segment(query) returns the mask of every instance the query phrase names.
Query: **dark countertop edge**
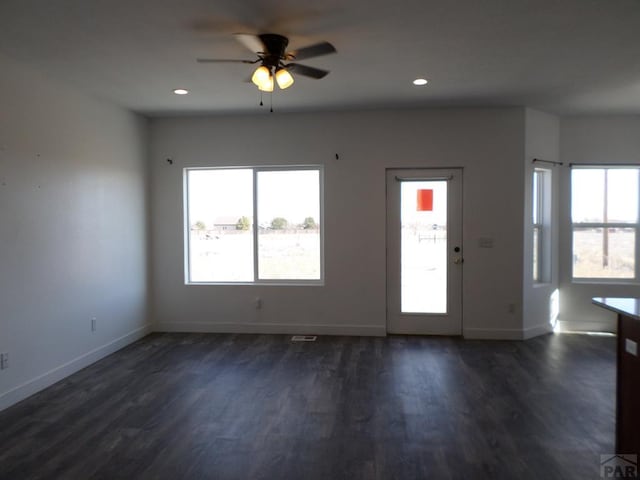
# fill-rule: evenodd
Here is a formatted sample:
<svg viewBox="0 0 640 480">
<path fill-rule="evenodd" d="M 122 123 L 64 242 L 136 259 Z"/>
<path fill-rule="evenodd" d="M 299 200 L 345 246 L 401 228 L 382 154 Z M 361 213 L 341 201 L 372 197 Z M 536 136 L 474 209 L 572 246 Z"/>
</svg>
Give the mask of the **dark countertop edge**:
<svg viewBox="0 0 640 480">
<path fill-rule="evenodd" d="M 630 317 L 636 320 L 640 320 L 640 315 L 638 309 L 638 305 L 640 302 L 640 298 L 634 297 L 593 297 L 592 302 L 593 304 L 611 311 L 620 314 Z M 636 301 L 636 307 L 635 311 L 631 311 L 627 310 L 621 306 L 617 306 L 606 302 L 609 301 Z"/>
</svg>

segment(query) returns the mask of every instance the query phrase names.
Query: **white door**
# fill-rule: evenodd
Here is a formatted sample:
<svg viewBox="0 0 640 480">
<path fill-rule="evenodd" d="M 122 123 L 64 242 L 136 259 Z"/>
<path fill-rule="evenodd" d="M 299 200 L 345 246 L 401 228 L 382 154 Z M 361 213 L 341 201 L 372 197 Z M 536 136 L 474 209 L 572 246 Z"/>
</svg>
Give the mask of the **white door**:
<svg viewBox="0 0 640 480">
<path fill-rule="evenodd" d="M 460 335 L 462 331 L 462 169 L 387 169 L 387 329 L 388 333 L 451 335 Z"/>
</svg>

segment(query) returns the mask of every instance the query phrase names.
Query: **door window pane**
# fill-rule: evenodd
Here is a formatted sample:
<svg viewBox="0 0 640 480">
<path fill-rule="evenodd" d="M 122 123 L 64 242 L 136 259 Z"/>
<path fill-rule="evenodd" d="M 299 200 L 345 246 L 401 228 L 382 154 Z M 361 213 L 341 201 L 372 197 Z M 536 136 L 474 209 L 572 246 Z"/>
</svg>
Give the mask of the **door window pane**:
<svg viewBox="0 0 640 480">
<path fill-rule="evenodd" d="M 441 180 L 435 181 L 405 181 L 401 183 L 401 313 L 447 313 L 447 182 Z"/>
</svg>

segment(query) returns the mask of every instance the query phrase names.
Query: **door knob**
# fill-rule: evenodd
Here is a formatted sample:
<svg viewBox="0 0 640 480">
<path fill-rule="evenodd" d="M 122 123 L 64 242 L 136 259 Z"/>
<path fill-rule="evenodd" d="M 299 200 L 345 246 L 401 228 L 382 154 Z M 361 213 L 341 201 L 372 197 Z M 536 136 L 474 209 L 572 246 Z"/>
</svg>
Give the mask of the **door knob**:
<svg viewBox="0 0 640 480">
<path fill-rule="evenodd" d="M 455 263 L 453 264 L 462 264 L 464 260 L 462 257 L 456 257 L 453 262 Z"/>
</svg>

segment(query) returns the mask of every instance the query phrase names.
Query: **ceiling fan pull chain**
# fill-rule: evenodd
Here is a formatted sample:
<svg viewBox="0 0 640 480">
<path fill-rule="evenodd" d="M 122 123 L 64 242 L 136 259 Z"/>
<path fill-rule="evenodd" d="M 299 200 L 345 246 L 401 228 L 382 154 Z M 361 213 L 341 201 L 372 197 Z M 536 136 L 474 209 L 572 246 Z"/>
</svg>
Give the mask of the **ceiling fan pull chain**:
<svg viewBox="0 0 640 480">
<path fill-rule="evenodd" d="M 273 113 L 273 92 L 270 92 L 270 113 Z"/>
<path fill-rule="evenodd" d="M 263 106 L 263 96 L 262 91 L 258 91 L 260 92 L 260 101 L 259 105 L 262 106 Z"/>
</svg>

